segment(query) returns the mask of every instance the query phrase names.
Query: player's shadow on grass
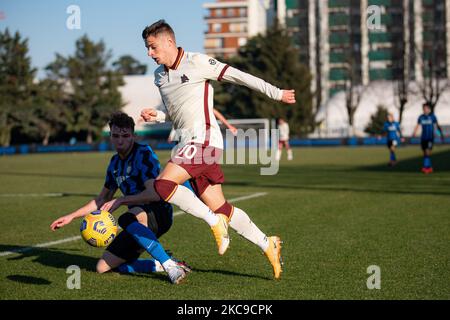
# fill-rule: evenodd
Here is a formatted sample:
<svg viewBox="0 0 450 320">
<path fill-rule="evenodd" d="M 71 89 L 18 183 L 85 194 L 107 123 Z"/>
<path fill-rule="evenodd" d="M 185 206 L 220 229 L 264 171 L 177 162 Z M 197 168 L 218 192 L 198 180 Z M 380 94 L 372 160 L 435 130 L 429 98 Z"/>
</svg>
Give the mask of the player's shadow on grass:
<svg viewBox="0 0 450 320">
<path fill-rule="evenodd" d="M 423 163 L 423 158 L 419 149 L 417 157 L 401 160 L 401 149 L 400 152 L 397 152 L 398 161 L 395 167 L 390 167 L 386 164 L 382 164 L 369 166 L 362 166 L 357 169 L 359 170 L 370 171 L 393 172 L 410 172 L 419 173 Z M 450 171 L 450 150 L 446 150 L 439 152 L 433 153 L 431 157 L 432 161 L 433 167 L 436 173 L 446 171 Z M 388 159 L 388 152 L 386 152 L 386 159 Z"/>
<path fill-rule="evenodd" d="M 0 244 L 0 252 L 10 251 L 14 252 L 11 257 L 5 259 L 8 261 L 15 261 L 27 258 L 35 258 L 31 261 L 39 263 L 45 266 L 66 270 L 71 265 L 76 265 L 85 270 L 95 272 L 96 270 L 96 265 L 98 258 L 91 257 L 83 255 L 68 253 L 65 251 L 74 251 L 66 248 L 63 252 L 56 248 L 41 248 L 33 247 L 33 248 L 21 246 L 7 245 Z"/>
<path fill-rule="evenodd" d="M 225 275 L 235 276 L 242 277 L 256 278 L 264 280 L 273 280 L 272 278 L 268 277 L 264 277 L 259 275 L 249 274 L 240 273 L 231 271 L 214 269 L 202 269 L 194 268 L 192 269 L 194 272 L 207 273 L 215 273 Z"/>
<path fill-rule="evenodd" d="M 77 265 L 83 270 L 92 272 L 96 272 L 96 266 L 97 262 L 100 257 L 93 257 L 71 253 L 67 253 L 67 251 L 76 251 L 76 249 L 65 249 L 62 251 L 56 248 L 39 248 L 33 247 L 33 248 L 21 246 L 5 245 L 0 244 L 0 252 L 9 251 L 13 252 L 10 257 L 5 260 L 10 261 L 15 261 L 27 258 L 35 258 L 31 261 L 49 267 L 66 270 L 70 265 Z M 125 275 L 131 275 L 135 277 L 146 277 L 148 274 L 122 274 Z M 167 276 L 160 276 L 166 281 Z"/>
<path fill-rule="evenodd" d="M 55 248 L 33 248 L 21 246 L 9 245 L 0 244 L 0 252 L 4 252 L 9 251 L 13 252 L 12 257 L 6 258 L 6 261 L 15 261 L 27 258 L 34 258 L 32 261 L 48 267 L 66 270 L 70 265 L 77 265 L 83 270 L 94 272 L 96 272 L 96 266 L 97 262 L 100 257 L 93 257 L 70 253 L 66 252 L 75 250 L 66 249 L 62 250 Z M 256 278 L 267 280 L 272 278 L 263 277 L 258 275 L 246 274 L 223 270 L 208 269 L 208 270 L 193 268 L 193 272 L 215 273 L 227 275 Z M 166 274 L 154 273 L 140 273 L 138 274 L 122 274 L 120 275 L 142 278 L 150 277 L 159 279 L 162 281 L 167 281 L 167 278 Z M 45 279 L 25 279 L 26 276 L 10 275 L 6 277 L 10 280 L 27 283 L 31 283 L 35 280 L 37 284 L 47 284 Z"/>
<path fill-rule="evenodd" d="M 50 285 L 51 283 L 52 282 L 46 279 L 36 277 L 21 275 L 10 275 L 6 277 L 9 280 L 13 281 L 27 284 L 44 285 Z"/>
</svg>

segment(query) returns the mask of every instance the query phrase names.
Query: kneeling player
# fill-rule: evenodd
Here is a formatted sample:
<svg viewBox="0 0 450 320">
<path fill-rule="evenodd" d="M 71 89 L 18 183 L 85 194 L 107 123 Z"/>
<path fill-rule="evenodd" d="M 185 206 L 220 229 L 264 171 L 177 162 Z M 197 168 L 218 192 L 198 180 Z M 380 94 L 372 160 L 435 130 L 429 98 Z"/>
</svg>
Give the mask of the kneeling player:
<svg viewBox="0 0 450 320">
<path fill-rule="evenodd" d="M 153 151 L 149 146 L 137 144 L 134 140 L 134 120 L 124 113 L 115 113 L 109 123 L 111 134 L 111 141 L 117 152 L 111 159 L 107 172 L 105 184 L 98 196 L 79 209 L 54 221 L 51 225 L 51 229 L 55 230 L 68 224 L 75 218 L 83 217 L 93 211 L 100 209 L 109 211 L 105 204 L 110 203 L 118 187 L 126 197 L 126 202 L 122 203 L 128 206 L 128 211 L 121 216 L 118 221 L 123 230 L 107 248 L 101 259 L 97 262 L 97 272 L 102 273 L 115 269 L 121 272 L 143 272 L 166 271 L 172 283 L 178 283 L 186 276 L 186 272 L 191 271 L 185 265 L 176 261 L 169 256 L 157 239 L 170 229 L 172 224 L 173 210 L 171 205 L 161 201 L 158 195 L 154 192 L 153 181 L 158 176 L 160 169 L 159 161 Z M 145 250 L 156 259 L 138 260 L 139 255 Z"/>
</svg>

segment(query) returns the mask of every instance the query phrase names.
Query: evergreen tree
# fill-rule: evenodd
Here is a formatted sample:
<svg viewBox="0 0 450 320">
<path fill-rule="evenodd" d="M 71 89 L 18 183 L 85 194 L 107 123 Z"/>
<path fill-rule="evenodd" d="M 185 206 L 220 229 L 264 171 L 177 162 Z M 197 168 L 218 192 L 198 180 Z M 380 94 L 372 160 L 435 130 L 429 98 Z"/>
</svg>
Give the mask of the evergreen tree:
<svg viewBox="0 0 450 320">
<path fill-rule="evenodd" d="M 275 118 L 282 117 L 288 120 L 292 133 L 303 135 L 311 132 L 314 128 L 314 117 L 312 107 L 312 94 L 310 90 L 311 76 L 308 69 L 299 62 L 299 52 L 291 45 L 291 38 L 277 25 L 267 30 L 266 35 L 258 35 L 248 40 L 247 44 L 239 49 L 238 54 L 227 62 L 232 66 L 256 76 L 282 89 L 295 89 L 297 104 L 287 105 L 269 99 L 264 95 L 244 87 L 224 83 L 215 85 L 216 92 L 215 105 L 218 109 L 228 116 L 238 118 Z"/>
<path fill-rule="evenodd" d="M 63 84 L 49 78 L 39 81 L 33 96 L 33 102 L 31 108 L 32 112 L 29 117 L 27 122 L 22 123 L 22 131 L 32 137 L 39 137 L 43 145 L 48 145 L 50 138 L 62 132 L 67 127 L 67 116 L 68 112 L 67 107 L 67 96 L 64 91 Z"/>
<path fill-rule="evenodd" d="M 117 61 L 113 62 L 113 66 L 115 69 L 115 71 L 119 72 L 124 75 L 142 75 L 146 74 L 147 68 L 147 66 L 141 63 L 130 55 L 122 55 Z"/>
<path fill-rule="evenodd" d="M 0 32 L 0 146 L 9 146 L 11 141 L 11 131 L 15 128 L 20 127 L 23 122 L 28 120 L 30 115 L 30 107 L 32 104 L 32 93 L 34 86 L 33 81 L 36 71 L 31 65 L 31 60 L 28 54 L 28 40 L 22 38 L 18 31 L 12 36 L 7 28 L 4 32 Z"/>
<path fill-rule="evenodd" d="M 100 136 L 102 128 L 105 126 L 112 112 L 120 110 L 123 105 L 121 95 L 118 89 L 123 84 L 123 78 L 122 73 L 108 69 L 107 65 L 111 57 L 111 52 L 106 50 L 103 40 L 97 43 L 93 42 L 85 35 L 76 41 L 76 50 L 74 55 L 66 58 L 57 54 L 55 61 L 46 67 L 52 77 L 61 83 L 65 83 L 65 89 L 70 93 L 69 96 L 67 110 L 67 130 L 74 132 L 82 132 L 86 133 L 86 142 L 92 143 L 94 138 Z"/>
<path fill-rule="evenodd" d="M 388 111 L 384 106 L 380 105 L 379 105 L 375 114 L 372 115 L 369 123 L 365 129 L 365 132 L 371 135 L 379 135 L 383 133 L 383 130 L 384 124 L 387 118 L 388 112 Z"/>
</svg>

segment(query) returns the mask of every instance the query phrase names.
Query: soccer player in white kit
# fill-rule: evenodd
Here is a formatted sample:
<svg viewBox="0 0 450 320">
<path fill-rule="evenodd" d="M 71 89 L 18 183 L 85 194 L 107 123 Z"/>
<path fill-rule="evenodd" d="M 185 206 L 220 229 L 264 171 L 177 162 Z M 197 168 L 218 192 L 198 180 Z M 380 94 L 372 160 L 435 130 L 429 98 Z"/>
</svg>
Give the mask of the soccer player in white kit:
<svg viewBox="0 0 450 320">
<path fill-rule="evenodd" d="M 218 161 L 223 148 L 223 139 L 213 111 L 213 89 L 209 80 L 227 81 L 245 86 L 262 93 L 275 100 L 290 104 L 295 103 L 295 90 L 282 90 L 256 77 L 238 70 L 204 54 L 187 52 L 177 46 L 173 30 L 164 20 L 160 20 L 144 29 L 142 36 L 150 57 L 160 66 L 155 71 L 155 83 L 158 87 L 167 113 L 151 108 L 142 109 L 141 117 L 148 122 L 163 122 L 168 118 L 172 119 L 173 126 L 180 134 L 177 150 L 155 181 L 154 188 L 162 199 L 207 222 L 210 226 L 218 246 L 219 254 L 223 255 L 229 246 L 228 224 L 241 235 L 261 248 L 270 262 L 276 279 L 280 277 L 282 271 L 281 262 L 281 239 L 276 236 L 268 237 L 255 225 L 244 211 L 228 203 L 223 194 L 221 185 L 225 180 Z M 196 195 L 182 184 L 189 179 Z"/>
<path fill-rule="evenodd" d="M 280 134 L 276 159 L 280 161 L 282 153 L 282 148 L 285 147 L 287 151 L 287 159 L 289 160 L 293 160 L 293 157 L 292 150 L 289 144 L 289 126 L 287 122 L 282 118 L 278 118 L 278 127 Z"/>
<path fill-rule="evenodd" d="M 230 124 L 227 120 L 218 110 L 214 108 L 213 110 L 214 114 L 227 128 L 235 137 L 237 134 L 237 128 Z M 172 129 L 167 140 L 169 143 L 176 142 L 178 143 L 178 138 L 176 130 L 173 127 Z"/>
</svg>

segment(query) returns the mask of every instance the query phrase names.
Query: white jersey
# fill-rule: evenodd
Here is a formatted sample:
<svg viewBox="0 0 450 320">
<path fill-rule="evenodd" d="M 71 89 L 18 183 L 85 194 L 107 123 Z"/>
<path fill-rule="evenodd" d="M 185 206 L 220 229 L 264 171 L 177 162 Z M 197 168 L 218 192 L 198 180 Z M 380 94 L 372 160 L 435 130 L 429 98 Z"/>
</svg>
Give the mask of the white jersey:
<svg viewBox="0 0 450 320">
<path fill-rule="evenodd" d="M 278 126 L 278 128 L 280 132 L 280 136 L 279 140 L 284 141 L 290 140 L 289 139 L 289 126 L 287 122 L 284 122 Z"/>
<path fill-rule="evenodd" d="M 159 90 L 168 115 L 172 121 L 173 127 L 177 131 L 180 147 L 186 144 L 197 143 L 223 149 L 223 138 L 218 124 L 213 112 L 213 88 L 208 80 L 223 80 L 242 85 L 265 94 L 275 100 L 281 100 L 283 91 L 258 78 L 229 66 L 201 53 L 184 52 L 183 48 L 179 48 L 177 59 L 172 67 L 168 69 L 163 64 L 155 70 L 155 83 Z"/>
<path fill-rule="evenodd" d="M 170 142 L 178 142 L 179 138 L 177 134 L 177 131 L 173 128 L 172 128 L 169 135 L 168 140 Z"/>
</svg>

